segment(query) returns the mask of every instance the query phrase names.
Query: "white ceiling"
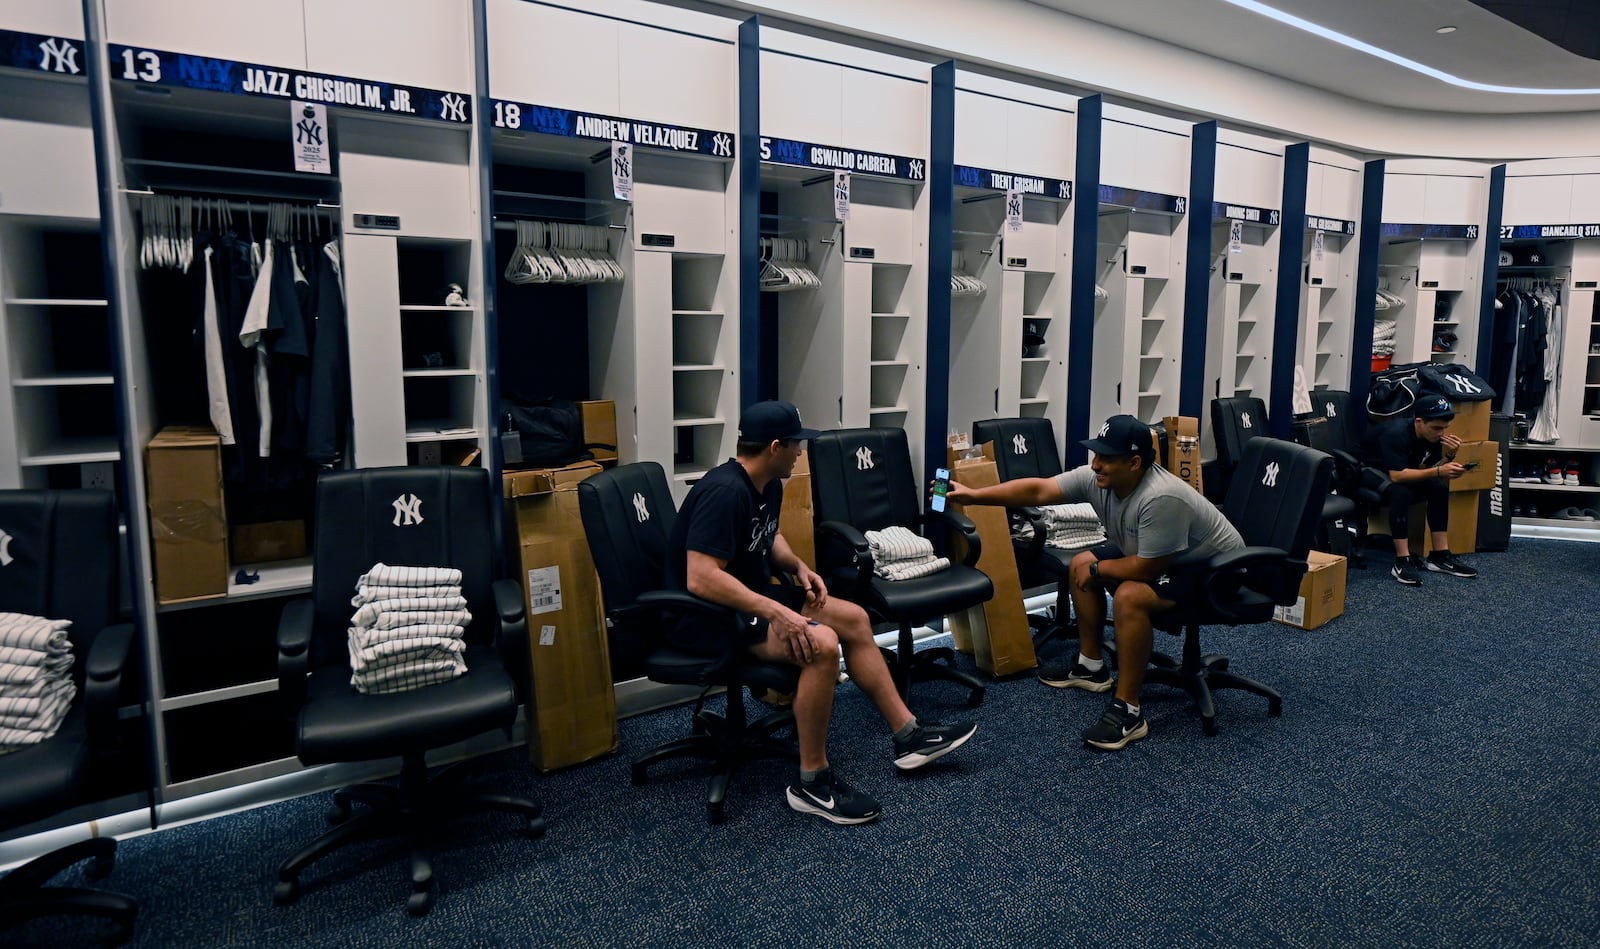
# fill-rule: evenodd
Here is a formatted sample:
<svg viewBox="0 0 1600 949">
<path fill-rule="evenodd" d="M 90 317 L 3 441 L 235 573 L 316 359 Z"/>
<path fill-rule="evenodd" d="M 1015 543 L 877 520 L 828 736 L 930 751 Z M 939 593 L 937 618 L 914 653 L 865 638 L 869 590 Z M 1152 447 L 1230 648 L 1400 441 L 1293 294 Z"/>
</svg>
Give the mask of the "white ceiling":
<svg viewBox="0 0 1600 949">
<path fill-rule="evenodd" d="M 1272 75 L 1353 98 L 1399 108 L 1444 112 L 1521 114 L 1600 110 L 1600 94 L 1568 95 L 1497 93 L 1463 89 L 1220 0 L 1031 0 L 1041 5 L 1258 70 Z M 1600 63 L 1573 54 L 1464 0 L 1264 0 L 1271 7 L 1466 80 L 1516 87 L 1600 89 Z M 1435 31 L 1446 24 L 1458 29 L 1444 36 Z"/>
</svg>

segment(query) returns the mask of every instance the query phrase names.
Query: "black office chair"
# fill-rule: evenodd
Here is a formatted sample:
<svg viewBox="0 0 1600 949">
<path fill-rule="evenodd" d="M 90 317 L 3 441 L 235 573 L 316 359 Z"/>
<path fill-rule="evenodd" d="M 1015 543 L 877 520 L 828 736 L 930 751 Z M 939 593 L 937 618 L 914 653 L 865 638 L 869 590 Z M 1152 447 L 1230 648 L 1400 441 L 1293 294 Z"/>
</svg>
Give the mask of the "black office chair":
<svg viewBox="0 0 1600 949">
<path fill-rule="evenodd" d="M 902 429 L 870 428 L 826 431 L 809 442 L 818 569 L 832 592 L 862 606 L 874 620 L 898 625 L 898 651 L 884 650 L 902 697 L 908 695 L 912 680 L 943 679 L 969 687 L 968 705 L 980 705 L 985 690 L 981 679 L 953 667 L 955 651 L 944 647 L 914 651 L 912 627 L 985 603 L 994 594 L 991 579 L 973 566 L 981 554 L 981 543 L 971 519 L 951 512 L 921 512 L 922 493 L 913 473 L 907 437 Z M 878 577 L 864 532 L 898 525 L 926 535 L 929 530 L 956 530 L 965 541 L 966 558 L 941 572 L 914 579 L 894 581 Z"/>
<path fill-rule="evenodd" d="M 1155 616 L 1155 627 L 1184 637 L 1181 659 L 1153 652 L 1144 682 L 1184 689 L 1195 701 L 1205 735 L 1216 735 L 1214 690 L 1239 689 L 1267 698 L 1269 715 L 1282 715 L 1282 695 L 1268 686 L 1230 671 L 1227 656 L 1200 653 L 1199 627 L 1209 624 L 1243 625 L 1270 622 L 1276 606 L 1295 603 L 1319 520 L 1321 502 L 1332 477 L 1333 460 L 1327 454 L 1291 442 L 1261 437 L 1246 443 L 1222 510 L 1248 546 L 1209 557 L 1179 557 L 1172 567 L 1202 566 L 1206 574 L 1204 599 Z"/>
<path fill-rule="evenodd" d="M 1387 471 L 1359 461 L 1360 441 L 1351 409 L 1349 392 L 1337 390 L 1318 390 L 1311 394 L 1314 415 L 1325 420 L 1324 424 L 1308 431 L 1322 430 L 1307 441 L 1310 446 L 1329 453 L 1335 459 L 1334 490 L 1354 503 L 1353 523 L 1356 530 L 1356 539 L 1349 559 L 1353 565 L 1364 568 L 1368 531 L 1368 519 L 1373 512 L 1386 509 L 1387 495 L 1391 483 Z"/>
<path fill-rule="evenodd" d="M 322 475 L 317 485 L 312 599 L 292 601 L 284 609 L 278 636 L 280 695 L 298 717 L 296 754 L 305 765 L 401 758 L 400 784 L 362 783 L 336 791 L 330 820 L 337 825 L 280 865 L 274 897 L 281 905 L 297 899 L 301 870 L 326 854 L 358 840 L 395 836 L 409 839 L 412 890 L 407 911 L 419 916 L 430 910 L 435 896 L 428 850 L 445 820 L 465 812 L 497 809 L 522 816 L 526 833 L 535 838 L 545 830 L 537 804 L 500 793 L 472 793 L 460 787 L 468 762 L 441 769 L 430 782 L 424 753 L 513 725 L 527 672 L 526 620 L 522 591 L 514 581 L 495 579 L 489 520 L 495 500 L 486 471 L 480 468 L 412 467 L 355 470 Z M 394 565 L 455 567 L 461 570 L 463 594 L 473 618 L 465 631 L 467 672 L 458 678 L 405 692 L 364 695 L 352 687 L 347 637 L 357 579 L 378 562 Z M 352 818 L 353 801 L 370 807 Z"/>
<path fill-rule="evenodd" d="M 27 491 L 0 491 L 0 611 L 72 621 L 73 677 L 79 695 L 52 738 L 0 757 L 0 829 L 8 831 L 39 821 L 93 799 L 96 776 L 107 771 L 118 740 L 115 733 L 123 672 L 130 657 L 135 628 L 129 624 L 115 624 L 117 574 L 120 561 L 116 506 L 112 493 L 99 491 Z M 113 837 L 95 837 L 46 853 L 0 878 L 0 931 L 39 917 L 84 913 L 113 921 L 117 943 L 131 937 L 139 905 L 132 898 L 96 889 L 45 886 L 56 875 L 81 861 L 92 860 L 85 873 L 92 880 L 102 879 L 113 870 L 117 840 Z"/>
<path fill-rule="evenodd" d="M 1246 445 L 1254 438 L 1271 436 L 1266 406 L 1261 399 L 1252 397 L 1215 398 L 1212 403 L 1213 432 L 1219 466 L 1224 480 L 1223 495 L 1226 499 L 1234 470 L 1240 465 Z M 1347 524 L 1357 522 L 1357 502 L 1351 497 L 1336 493 L 1326 493 L 1322 501 L 1316 544 L 1324 550 L 1334 547 L 1334 540 Z M 1340 550 L 1348 549 L 1348 544 L 1341 542 Z"/>
<path fill-rule="evenodd" d="M 799 667 L 758 660 L 739 644 L 743 641 L 737 613 L 684 592 L 663 590 L 666 550 L 676 513 L 663 469 L 655 461 L 624 465 L 593 475 L 578 485 L 580 511 L 602 588 L 614 642 L 620 650 L 640 654 L 647 677 L 658 683 L 693 686 L 702 690 L 692 716 L 695 733 L 649 750 L 633 759 L 631 776 L 635 785 L 646 783 L 648 767 L 665 760 L 688 757 L 712 762 L 706 817 L 713 825 L 723 820 L 725 798 L 733 772 L 746 761 L 765 757 L 798 760 L 798 746 L 773 736 L 794 724 L 792 710 L 776 710 L 752 725 L 747 723 L 743 691 L 793 693 L 799 684 Z M 725 655 L 709 657 L 668 647 L 663 632 L 664 610 L 703 616 L 705 623 L 727 627 L 730 648 Z M 703 709 L 706 695 L 715 688 L 726 689 L 726 714 L 720 716 Z"/>
<path fill-rule="evenodd" d="M 1052 584 L 1058 590 L 1054 617 L 1028 615 L 1036 649 L 1054 638 L 1072 639 L 1077 637 L 1075 621 L 1071 616 L 1071 600 L 1069 590 L 1071 559 L 1077 552 L 1046 546 L 1047 526 L 1037 508 L 1021 507 L 1007 509 L 1022 588 L 1028 589 Z M 1031 477 L 1053 478 L 1063 472 L 1051 420 L 1040 417 L 980 419 L 973 424 L 972 439 L 974 446 L 992 442 L 998 477 L 1002 482 Z M 1028 536 L 1017 536 L 1023 524 L 1031 528 Z"/>
</svg>

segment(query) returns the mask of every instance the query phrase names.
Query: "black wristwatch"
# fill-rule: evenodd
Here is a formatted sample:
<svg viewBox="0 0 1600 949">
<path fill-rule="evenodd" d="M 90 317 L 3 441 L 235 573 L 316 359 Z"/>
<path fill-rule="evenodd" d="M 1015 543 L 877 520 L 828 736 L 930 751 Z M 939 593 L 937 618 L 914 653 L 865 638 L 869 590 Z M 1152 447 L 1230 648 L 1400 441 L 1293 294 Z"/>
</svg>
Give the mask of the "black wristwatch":
<svg viewBox="0 0 1600 949">
<path fill-rule="evenodd" d="M 1099 564 L 1098 560 L 1092 560 L 1089 567 L 1089 573 L 1092 578 L 1099 579 L 1100 575 L 1099 568 Z"/>
</svg>

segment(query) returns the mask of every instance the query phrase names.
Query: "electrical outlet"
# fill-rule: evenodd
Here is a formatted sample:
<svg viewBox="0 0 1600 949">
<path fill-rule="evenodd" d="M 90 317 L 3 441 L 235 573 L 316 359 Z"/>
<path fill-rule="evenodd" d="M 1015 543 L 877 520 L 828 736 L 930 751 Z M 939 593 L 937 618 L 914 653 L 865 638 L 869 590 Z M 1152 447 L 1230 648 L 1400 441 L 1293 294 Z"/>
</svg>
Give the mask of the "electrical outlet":
<svg viewBox="0 0 1600 949">
<path fill-rule="evenodd" d="M 423 466 L 436 466 L 442 464 L 442 446 L 435 442 L 426 442 L 418 444 L 417 455 L 417 464 Z"/>
<path fill-rule="evenodd" d="M 115 465 L 111 462 L 83 463 L 80 468 L 81 487 L 85 489 L 93 489 L 115 491 Z"/>
</svg>

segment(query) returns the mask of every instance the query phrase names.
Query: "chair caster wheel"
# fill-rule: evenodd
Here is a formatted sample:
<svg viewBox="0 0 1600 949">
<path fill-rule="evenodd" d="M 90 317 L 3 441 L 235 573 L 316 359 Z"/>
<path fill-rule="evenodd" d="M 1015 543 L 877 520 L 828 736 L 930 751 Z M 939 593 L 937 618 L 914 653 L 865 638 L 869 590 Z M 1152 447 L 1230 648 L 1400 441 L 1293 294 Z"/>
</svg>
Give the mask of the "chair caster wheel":
<svg viewBox="0 0 1600 949">
<path fill-rule="evenodd" d="M 707 808 L 707 820 L 709 824 L 715 825 L 720 824 L 724 821 L 725 815 L 724 805 L 721 801 L 714 803 L 708 803 Z"/>
<path fill-rule="evenodd" d="M 411 893 L 407 903 L 407 912 L 412 916 L 421 916 L 427 914 L 432 908 L 435 898 L 435 892 L 431 885 L 427 889 Z"/>
<path fill-rule="evenodd" d="M 291 904 L 297 900 L 299 893 L 298 880 L 280 880 L 274 887 L 273 897 L 275 904 L 282 906 Z"/>
<path fill-rule="evenodd" d="M 643 786 L 647 780 L 647 772 L 645 768 L 640 766 L 634 765 L 631 770 L 631 783 L 635 786 Z"/>
<path fill-rule="evenodd" d="M 1268 715 L 1276 717 L 1281 717 L 1282 713 L 1282 704 L 1281 700 L 1269 700 Z"/>
<path fill-rule="evenodd" d="M 85 877 L 92 881 L 98 881 L 106 879 L 113 872 L 115 861 L 114 854 L 94 857 L 85 867 L 84 872 Z"/>
<path fill-rule="evenodd" d="M 545 820 L 541 817 L 534 817 L 527 820 L 525 832 L 528 837 L 535 840 L 542 838 L 545 834 L 546 830 Z"/>
<path fill-rule="evenodd" d="M 337 803 L 328 809 L 325 816 L 327 823 L 331 825 L 340 825 L 350 819 L 352 812 L 350 806 L 346 803 Z"/>
<path fill-rule="evenodd" d="M 1218 732 L 1218 728 L 1214 720 L 1210 719 L 1203 719 L 1201 723 L 1204 735 L 1208 737 L 1215 737 Z"/>
<path fill-rule="evenodd" d="M 985 689 L 981 687 L 971 690 L 966 703 L 967 707 L 974 708 L 979 707 L 983 702 L 985 695 Z"/>
</svg>

